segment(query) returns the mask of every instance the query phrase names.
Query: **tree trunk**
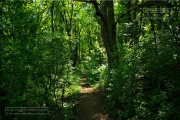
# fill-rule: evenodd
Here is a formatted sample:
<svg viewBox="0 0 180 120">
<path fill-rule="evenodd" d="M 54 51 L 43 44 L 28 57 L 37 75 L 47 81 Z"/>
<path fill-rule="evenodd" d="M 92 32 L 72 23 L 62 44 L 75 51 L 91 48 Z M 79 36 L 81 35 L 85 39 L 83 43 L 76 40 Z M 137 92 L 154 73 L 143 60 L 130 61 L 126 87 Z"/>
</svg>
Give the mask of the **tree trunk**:
<svg viewBox="0 0 180 120">
<path fill-rule="evenodd" d="M 118 61 L 118 57 L 115 52 L 116 52 L 117 48 L 116 43 L 116 24 L 113 23 L 115 23 L 114 14 L 114 10 L 113 1 L 101 1 L 100 7 L 100 11 L 102 14 L 103 18 L 101 18 L 101 36 L 103 40 L 105 49 L 106 49 L 106 51 L 108 59 L 108 66 L 110 71 L 113 68 L 113 64 L 117 62 Z"/>
<path fill-rule="evenodd" d="M 108 61 L 108 67 L 109 71 L 113 69 L 113 67 L 114 63 L 118 62 L 118 56 L 115 52 L 117 51 L 116 40 L 116 24 L 114 16 L 114 7 L 113 0 L 106 1 L 102 0 L 100 0 L 100 3 L 99 3 L 95 0 L 74 0 L 74 1 L 90 3 L 93 4 L 96 11 L 96 15 L 99 17 L 100 17 L 101 35 L 102 41 L 103 39 L 104 46 L 106 50 Z"/>
</svg>

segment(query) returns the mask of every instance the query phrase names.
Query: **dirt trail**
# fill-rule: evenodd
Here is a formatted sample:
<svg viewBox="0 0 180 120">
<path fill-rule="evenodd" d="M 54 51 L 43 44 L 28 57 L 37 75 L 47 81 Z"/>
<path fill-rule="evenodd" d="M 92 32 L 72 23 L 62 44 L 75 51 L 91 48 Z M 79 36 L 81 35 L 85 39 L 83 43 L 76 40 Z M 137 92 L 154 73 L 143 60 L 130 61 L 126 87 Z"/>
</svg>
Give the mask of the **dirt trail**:
<svg viewBox="0 0 180 120">
<path fill-rule="evenodd" d="M 106 112 L 106 108 L 102 101 L 102 92 L 98 90 L 94 90 L 96 89 L 90 87 L 88 83 L 87 83 L 85 78 L 83 78 L 81 84 L 82 88 L 80 92 L 80 96 L 79 98 L 77 107 L 78 111 L 78 116 L 77 114 L 78 120 L 108 120 L 108 115 L 104 112 Z"/>
</svg>

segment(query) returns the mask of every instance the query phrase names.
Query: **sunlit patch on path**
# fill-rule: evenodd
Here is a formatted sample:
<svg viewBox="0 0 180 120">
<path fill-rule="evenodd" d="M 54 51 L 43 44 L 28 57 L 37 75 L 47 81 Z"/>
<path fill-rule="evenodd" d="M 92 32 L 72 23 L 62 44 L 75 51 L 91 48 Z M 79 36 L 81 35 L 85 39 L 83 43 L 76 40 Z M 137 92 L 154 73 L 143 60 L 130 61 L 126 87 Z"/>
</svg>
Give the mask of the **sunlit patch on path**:
<svg viewBox="0 0 180 120">
<path fill-rule="evenodd" d="M 81 82 L 82 89 L 81 89 L 77 107 L 78 111 L 78 116 L 77 114 L 78 120 L 108 120 L 108 116 L 105 112 L 105 106 L 102 101 L 102 92 L 99 90 L 97 90 L 93 88 L 87 83 L 85 78 L 83 78 Z"/>
</svg>

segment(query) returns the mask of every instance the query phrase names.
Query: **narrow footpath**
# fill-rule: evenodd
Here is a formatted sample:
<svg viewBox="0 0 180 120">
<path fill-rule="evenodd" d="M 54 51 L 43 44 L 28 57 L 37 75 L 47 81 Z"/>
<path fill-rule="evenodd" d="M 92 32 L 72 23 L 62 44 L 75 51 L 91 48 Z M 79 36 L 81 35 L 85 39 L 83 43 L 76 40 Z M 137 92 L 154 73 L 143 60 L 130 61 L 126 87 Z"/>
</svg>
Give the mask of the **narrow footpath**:
<svg viewBox="0 0 180 120">
<path fill-rule="evenodd" d="M 94 89 L 95 88 L 91 88 L 89 84 L 87 83 L 86 78 L 82 78 L 81 83 L 82 88 L 80 92 L 80 95 L 77 106 L 77 110 L 78 116 L 77 114 L 78 120 L 109 120 L 108 118 L 108 114 L 106 114 L 106 108 L 107 108 L 105 104 L 103 104 L 102 91 Z"/>
</svg>

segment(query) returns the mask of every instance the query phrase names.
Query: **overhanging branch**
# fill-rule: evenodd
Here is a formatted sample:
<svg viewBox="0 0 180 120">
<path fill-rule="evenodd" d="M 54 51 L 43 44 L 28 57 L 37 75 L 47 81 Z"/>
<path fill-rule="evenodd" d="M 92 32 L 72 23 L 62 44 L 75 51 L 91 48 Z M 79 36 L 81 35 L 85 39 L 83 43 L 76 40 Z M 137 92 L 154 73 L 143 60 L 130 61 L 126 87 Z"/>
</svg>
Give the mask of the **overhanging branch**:
<svg viewBox="0 0 180 120">
<path fill-rule="evenodd" d="M 128 10 L 124 13 L 119 16 L 117 20 L 114 24 L 116 24 L 120 22 L 120 18 L 121 19 L 125 16 L 131 11 L 136 10 L 134 9 L 138 10 L 142 10 L 142 8 L 146 7 L 150 8 L 148 7 L 159 6 L 171 7 L 172 5 L 173 4 L 163 1 L 148 1 L 144 3 L 136 6 L 137 7 L 132 8 Z"/>
<path fill-rule="evenodd" d="M 98 0 L 73 0 L 79 2 L 84 2 L 93 4 L 94 7 L 96 11 L 96 15 L 100 17 L 103 22 L 105 23 L 105 19 L 99 8 L 99 4 L 100 5 L 97 1 Z"/>
</svg>

